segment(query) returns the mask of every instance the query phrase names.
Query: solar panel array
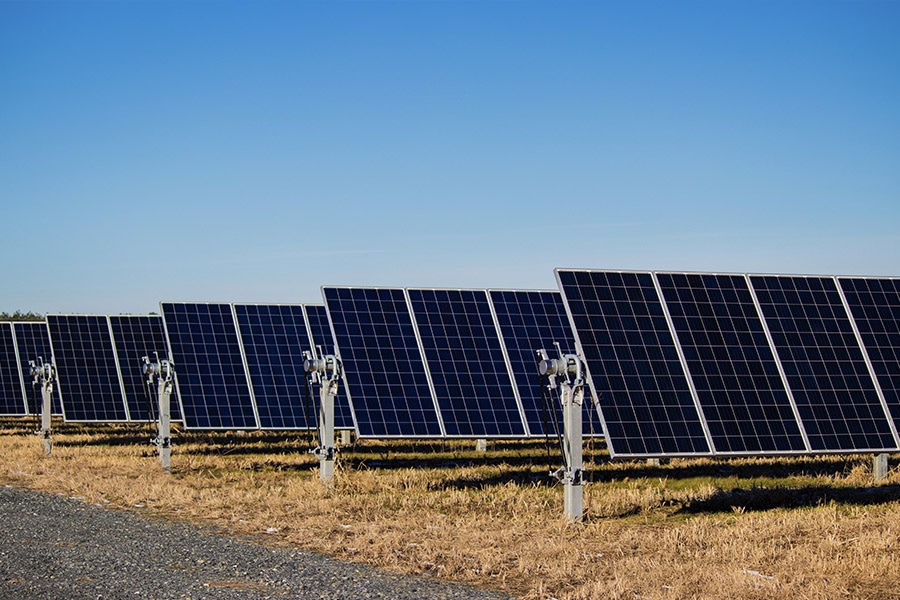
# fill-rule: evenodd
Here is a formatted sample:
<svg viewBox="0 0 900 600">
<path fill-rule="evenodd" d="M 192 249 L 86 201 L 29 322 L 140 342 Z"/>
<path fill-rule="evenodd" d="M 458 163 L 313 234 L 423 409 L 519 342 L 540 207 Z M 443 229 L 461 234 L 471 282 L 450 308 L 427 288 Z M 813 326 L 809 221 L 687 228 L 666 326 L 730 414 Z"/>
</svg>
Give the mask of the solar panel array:
<svg viewBox="0 0 900 600">
<path fill-rule="evenodd" d="M 13 323 L 13 327 L 22 377 L 25 387 L 26 402 L 29 414 L 41 414 L 41 393 L 33 384 L 30 369 L 29 361 L 39 362 L 41 359 L 45 364 L 53 362 L 53 356 L 46 322 L 29 322 L 22 321 Z M 52 401 L 52 415 L 62 415 L 62 409 L 59 386 L 54 386 Z"/>
<path fill-rule="evenodd" d="M 159 315 L 110 315 L 109 321 L 128 411 L 129 419 L 136 422 L 151 421 L 158 419 L 157 391 L 148 387 L 146 378 L 143 372 L 143 357 L 147 357 L 154 362 L 168 358 L 168 351 L 162 319 Z M 181 421 L 181 416 L 176 394 L 170 397 L 170 418 L 174 421 Z"/>
<path fill-rule="evenodd" d="M 552 348 L 555 341 L 571 347 L 572 331 L 558 327 L 562 311 L 561 298 L 557 292 L 537 292 L 531 298 L 517 297 L 513 293 L 452 289 L 325 287 L 323 292 L 337 350 L 344 364 L 347 390 L 360 437 L 403 437 L 514 438 L 545 435 L 546 428 L 538 426 L 536 403 L 540 401 L 535 349 Z M 522 348 L 533 343 L 529 368 L 523 366 Z M 523 320 L 538 321 L 541 326 L 525 330 L 515 325 Z M 511 347 L 516 352 L 516 369 L 510 362 Z M 506 328 L 499 326 L 498 305 Z M 515 377 L 529 369 L 530 377 Z M 554 337 L 536 339 L 540 333 Z M 529 413 L 522 400 L 527 397 Z"/>
<path fill-rule="evenodd" d="M 0 416 L 15 416 L 27 414 L 28 410 L 20 366 L 11 322 L 0 322 Z"/>
<path fill-rule="evenodd" d="M 309 313 L 321 334 L 321 313 L 311 306 L 279 304 L 180 303 L 162 302 L 161 309 L 176 371 L 176 383 L 185 427 L 199 429 L 243 429 L 310 430 L 316 427 L 318 399 L 307 387 L 303 352 L 316 347 L 317 340 L 310 334 Z M 339 396 L 336 400 L 336 428 L 353 427 L 348 405 Z M 319 346 L 328 347 L 328 339 L 318 338 Z"/>
<path fill-rule="evenodd" d="M 167 358 L 165 339 L 162 335 L 162 322 L 160 316 L 142 315 L 107 316 L 103 315 L 47 315 L 47 328 L 57 370 L 57 386 L 61 395 L 64 420 L 75 422 L 136 422 L 153 420 L 156 415 L 156 394 L 147 388 L 143 370 L 143 356 Z M 177 420 L 181 417 L 176 409 L 171 418 Z"/>
<path fill-rule="evenodd" d="M 898 300 L 896 280 L 792 276 L 631 272 L 556 269 L 558 283 L 589 372 L 589 383 L 597 397 L 611 455 L 630 457 L 842 452 L 885 452 L 899 449 L 897 383 Z"/>
</svg>

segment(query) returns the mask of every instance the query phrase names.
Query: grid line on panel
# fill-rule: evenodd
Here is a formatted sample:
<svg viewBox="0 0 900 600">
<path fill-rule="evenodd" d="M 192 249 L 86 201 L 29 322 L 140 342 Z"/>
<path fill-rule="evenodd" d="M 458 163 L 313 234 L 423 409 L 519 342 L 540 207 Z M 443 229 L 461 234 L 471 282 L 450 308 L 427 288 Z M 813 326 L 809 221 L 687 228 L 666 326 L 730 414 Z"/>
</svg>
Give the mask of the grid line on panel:
<svg viewBox="0 0 900 600">
<path fill-rule="evenodd" d="M 19 416 L 27 414 L 27 409 L 24 396 L 24 386 L 20 364 L 17 354 L 12 324 L 11 322 L 0 322 L 0 415 L 7 416 Z"/>
<path fill-rule="evenodd" d="M 537 350 L 544 349 L 553 355 L 556 351 L 555 343 L 559 343 L 563 354 L 574 354 L 576 350 L 574 336 L 559 291 L 555 290 L 489 290 L 489 297 L 498 321 L 501 335 L 501 341 L 505 348 L 524 412 L 530 435 L 535 436 L 555 435 L 552 426 L 553 419 L 547 410 L 556 410 L 557 422 L 562 423 L 562 406 L 543 407 L 542 392 L 537 366 L 539 360 Z M 586 400 L 583 407 L 583 434 L 588 435 L 602 435 L 602 428 L 594 412 L 592 402 Z"/>
<path fill-rule="evenodd" d="M 833 277 L 770 275 L 751 275 L 750 279 L 790 387 L 812 450 L 818 452 L 880 451 L 896 448 L 890 425 Z"/>
<path fill-rule="evenodd" d="M 312 429 L 316 427 L 315 412 L 310 408 L 307 393 L 303 351 L 307 348 L 309 338 L 301 305 L 275 305 L 235 304 L 234 308 L 258 412 L 260 425 L 264 429 Z"/>
<path fill-rule="evenodd" d="M 41 414 L 41 403 L 40 392 L 33 383 L 30 373 L 30 361 L 37 362 L 42 359 L 45 364 L 53 363 L 53 356 L 48 329 L 46 322 L 14 322 L 13 326 L 16 340 L 16 345 L 23 379 L 26 385 L 28 410 L 29 414 Z M 62 415 L 62 408 L 60 392 L 60 385 L 53 385 L 52 410 L 53 415 Z"/>
<path fill-rule="evenodd" d="M 661 289 L 717 453 L 748 454 L 805 452 L 806 448 L 800 427 L 794 414 L 789 394 L 782 379 L 746 279 L 743 275 L 656 273 Z"/>
<path fill-rule="evenodd" d="M 127 403 L 129 419 L 134 422 L 148 422 L 158 419 L 157 392 L 148 388 L 146 378 L 143 372 L 143 357 L 147 356 L 152 361 L 169 359 L 162 317 L 158 315 L 111 315 L 109 319 Z M 171 398 L 170 408 L 171 420 L 176 421 L 182 420 L 176 391 Z"/>
<path fill-rule="evenodd" d="M 485 290 L 409 289 L 407 291 L 447 436 L 454 437 L 525 437 L 526 429 L 508 368 Z"/>
<path fill-rule="evenodd" d="M 838 280 L 878 382 L 896 431 L 900 429 L 900 279 L 892 278 L 883 278 L 839 277 Z"/>
<path fill-rule="evenodd" d="M 258 429 L 259 425 L 231 305 L 226 303 L 177 303 L 163 302 L 161 308 L 167 338 L 175 367 L 176 387 L 181 404 L 181 413 L 186 428 L 209 429 Z"/>
<path fill-rule="evenodd" d="M 324 304 L 306 304 L 304 308 L 307 319 L 308 330 L 310 338 L 310 349 L 317 358 L 319 358 L 319 348 L 324 355 L 335 355 L 336 351 L 326 308 Z M 343 372 L 341 378 L 341 384 L 334 399 L 335 415 L 335 429 L 356 429 L 351 407 L 346 394 L 346 381 Z"/>
<path fill-rule="evenodd" d="M 56 369 L 65 420 L 73 422 L 124 422 L 128 420 L 128 416 L 108 319 L 106 315 L 47 315 L 47 323 Z"/>
<path fill-rule="evenodd" d="M 557 269 L 556 274 L 572 325 L 587 366 L 590 384 L 598 401 L 605 435 L 612 456 L 710 455 L 711 451 L 660 299 L 651 273 Z"/>
<path fill-rule="evenodd" d="M 353 408 L 358 434 L 362 437 L 439 437 L 443 435 L 442 426 L 428 380 L 424 361 L 419 348 L 411 315 L 403 289 L 323 287 L 322 291 L 334 337 L 335 348 L 342 360 L 349 401 Z"/>
</svg>

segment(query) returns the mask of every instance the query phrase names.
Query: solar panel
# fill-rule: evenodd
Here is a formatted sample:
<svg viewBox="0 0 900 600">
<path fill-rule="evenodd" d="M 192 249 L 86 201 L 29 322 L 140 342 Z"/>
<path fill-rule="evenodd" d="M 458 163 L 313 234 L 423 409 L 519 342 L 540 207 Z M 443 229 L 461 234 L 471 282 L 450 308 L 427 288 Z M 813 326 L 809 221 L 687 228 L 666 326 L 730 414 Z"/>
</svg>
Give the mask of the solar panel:
<svg viewBox="0 0 900 600">
<path fill-rule="evenodd" d="M 895 431 L 900 429 L 900 279 L 892 278 L 856 278 L 838 277 L 839 282 L 862 340 L 869 360 L 875 373 L 893 423 Z"/>
<path fill-rule="evenodd" d="M 160 304 L 176 376 L 176 390 L 181 403 L 181 412 L 185 428 L 204 429 L 259 429 L 259 424 L 231 305 L 223 303 L 186 303 L 164 302 Z"/>
<path fill-rule="evenodd" d="M 530 436 L 554 435 L 553 417 L 545 407 L 541 389 L 536 367 L 538 362 L 537 350 L 544 349 L 553 354 L 555 350 L 554 343 L 559 343 L 563 354 L 572 354 L 576 352 L 575 340 L 560 294 L 557 290 L 488 290 L 489 298 L 498 323 L 501 338 L 524 412 Z M 602 428 L 592 403 L 586 397 L 583 409 L 583 434 L 588 435 L 602 435 Z M 557 423 L 562 423 L 562 408 L 555 405 Z"/>
<path fill-rule="evenodd" d="M 705 455 L 712 452 L 690 385 L 679 355 L 679 351 L 651 273 L 557 269 L 556 274 L 569 317 L 589 372 L 588 383 L 599 403 L 604 433 L 612 456 L 646 457 L 653 456 Z"/>
<path fill-rule="evenodd" d="M 309 338 L 301 305 L 277 305 L 235 304 L 234 308 L 258 412 L 260 424 L 263 429 L 295 430 L 316 428 L 314 401 L 307 392 L 303 351 L 310 349 Z"/>
<path fill-rule="evenodd" d="M 23 378 L 26 384 L 27 401 L 29 408 L 29 414 L 40 414 L 42 401 L 39 390 L 35 389 L 32 383 L 29 361 L 49 363 L 53 363 L 53 356 L 46 322 L 14 322 L 13 327 Z M 59 386 L 55 385 L 52 400 L 52 415 L 62 415 L 62 410 Z"/>
<path fill-rule="evenodd" d="M 792 402 L 781 376 L 745 275 L 669 273 L 657 273 L 656 277 L 675 330 L 717 454 L 801 453 L 807 450 Z"/>
<path fill-rule="evenodd" d="M 443 436 L 442 428 L 431 390 L 404 289 L 371 288 L 322 287 L 323 294 L 334 337 L 335 348 L 343 363 L 348 398 L 353 408 L 359 437 L 384 438 L 409 437 L 425 438 Z"/>
<path fill-rule="evenodd" d="M 156 420 L 158 416 L 157 393 L 155 389 L 149 389 L 143 370 L 143 357 L 147 356 L 153 361 L 160 359 L 168 359 L 168 351 L 162 317 L 158 315 L 111 315 L 109 319 L 127 403 L 130 420 L 138 422 Z M 173 394 L 170 407 L 171 419 L 175 421 L 182 420 L 177 400 L 177 396 Z"/>
<path fill-rule="evenodd" d="M 106 315 L 47 315 L 47 323 L 62 402 L 64 419 L 71 422 L 123 422 L 129 420 L 108 319 Z"/>
<path fill-rule="evenodd" d="M 836 284 L 834 277 L 770 275 L 751 275 L 750 279 L 801 418 L 812 452 L 881 451 L 897 449 L 897 443 Z"/>
<path fill-rule="evenodd" d="M 319 357 L 319 347 L 323 355 L 335 355 L 336 351 L 325 305 L 313 304 L 304 305 L 310 337 L 310 349 L 316 357 Z M 335 429 L 355 429 L 352 411 L 345 392 L 343 390 L 346 386 L 346 382 L 342 381 L 340 388 L 334 399 L 335 413 Z"/>
<path fill-rule="evenodd" d="M 0 322 L 0 416 L 19 416 L 27 414 L 27 405 L 25 401 L 24 383 L 22 377 L 20 362 L 17 355 L 12 323 L 8 322 Z"/>
<path fill-rule="evenodd" d="M 446 436 L 453 437 L 486 438 L 491 437 L 524 437 L 526 433 L 524 418 L 503 353 L 499 335 L 485 290 L 409 289 L 408 295 L 444 426 Z"/>
</svg>

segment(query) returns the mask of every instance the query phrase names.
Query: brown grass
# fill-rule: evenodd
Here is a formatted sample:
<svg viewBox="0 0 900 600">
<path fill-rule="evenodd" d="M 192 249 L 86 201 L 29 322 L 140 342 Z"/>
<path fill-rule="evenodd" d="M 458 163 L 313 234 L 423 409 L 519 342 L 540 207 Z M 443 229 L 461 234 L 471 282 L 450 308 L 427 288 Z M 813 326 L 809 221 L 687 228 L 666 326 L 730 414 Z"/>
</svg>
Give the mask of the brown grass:
<svg viewBox="0 0 900 600">
<path fill-rule="evenodd" d="M 595 482 L 585 489 L 586 521 L 576 525 L 562 518 L 562 488 L 547 483 L 547 457 L 542 442 L 492 442 L 486 454 L 475 453 L 473 442 L 398 443 L 360 442 L 342 451 L 335 490 L 327 493 L 319 483 L 315 459 L 306 453 L 310 441 L 297 434 L 176 434 L 172 476 L 163 474 L 148 443 L 150 430 L 117 426 L 87 427 L 65 424 L 56 432 L 53 457 L 44 457 L 37 437 L 25 433 L 25 422 L 9 419 L 0 424 L 0 483 L 83 498 L 87 502 L 140 511 L 158 518 L 175 518 L 216 526 L 232 533 L 258 535 L 265 543 L 294 545 L 404 573 L 423 574 L 503 591 L 525 598 L 660 598 L 900 598 L 900 474 L 895 467 L 887 481 L 873 485 L 870 456 L 721 460 L 678 460 L 656 468 L 640 462 L 609 462 L 604 451 L 588 452 Z"/>
</svg>

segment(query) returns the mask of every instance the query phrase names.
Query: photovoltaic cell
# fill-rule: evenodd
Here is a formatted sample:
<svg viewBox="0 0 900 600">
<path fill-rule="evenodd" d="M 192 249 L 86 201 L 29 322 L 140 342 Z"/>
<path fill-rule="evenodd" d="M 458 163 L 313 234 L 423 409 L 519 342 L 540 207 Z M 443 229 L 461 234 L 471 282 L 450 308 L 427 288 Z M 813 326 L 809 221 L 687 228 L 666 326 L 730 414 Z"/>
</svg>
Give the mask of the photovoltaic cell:
<svg viewBox="0 0 900 600">
<path fill-rule="evenodd" d="M 900 428 L 900 279 L 892 278 L 851 278 L 839 277 L 839 281 L 882 391 L 896 430 Z"/>
<path fill-rule="evenodd" d="M 806 451 L 806 446 L 789 397 L 745 275 L 657 273 L 656 277 L 680 344 L 717 454 L 752 454 Z"/>
<path fill-rule="evenodd" d="M 671 331 L 651 273 L 556 269 L 556 274 L 572 324 L 589 371 L 589 382 L 599 403 L 606 440 L 612 456 L 669 456 L 710 454 L 711 450 Z"/>
<path fill-rule="evenodd" d="M 409 289 L 408 294 L 447 436 L 476 438 L 499 437 L 524 437 L 526 433 L 522 413 L 516 401 L 516 394 L 510 374 L 505 362 L 498 332 L 492 316 L 486 290 Z"/>
<path fill-rule="evenodd" d="M 55 364 L 65 420 L 71 422 L 120 422 L 129 421 L 108 320 L 105 315 L 47 315 L 47 323 Z"/>
<path fill-rule="evenodd" d="M 750 275 L 751 281 L 799 412 L 812 451 L 830 452 L 894 450 L 897 445 L 892 435 L 891 428 L 833 277 Z"/>
<path fill-rule="evenodd" d="M 10 322 L 0 322 L 0 416 L 16 416 L 28 414 L 24 396 L 22 376 L 19 362 L 17 357 L 12 325 Z"/>
<path fill-rule="evenodd" d="M 222 303 L 182 303 L 162 302 L 161 307 L 168 342 L 176 372 L 176 385 L 185 428 L 208 429 L 258 429 L 259 425 L 231 305 Z"/>
<path fill-rule="evenodd" d="M 354 410 L 359 437 L 441 437 L 442 431 L 405 293 L 403 289 L 322 287 L 338 355 L 342 358 L 349 400 Z"/>
<path fill-rule="evenodd" d="M 306 313 L 310 336 L 310 349 L 318 358 L 320 346 L 323 355 L 335 355 L 336 351 L 325 305 L 309 304 L 303 306 Z M 338 392 L 334 399 L 335 409 L 335 429 L 355 429 L 351 408 L 344 390 L 346 382 L 342 379 Z"/>
<path fill-rule="evenodd" d="M 109 319 L 128 407 L 130 420 L 136 422 L 150 421 L 158 419 L 158 389 L 147 387 L 147 380 L 143 372 L 143 357 L 148 356 L 152 362 L 169 359 L 162 317 L 158 315 L 111 315 Z M 170 416 L 173 421 L 181 420 L 180 408 L 178 404 L 177 394 L 173 392 L 170 398 Z"/>
<path fill-rule="evenodd" d="M 29 360 L 38 363 L 42 360 L 46 364 L 53 363 L 53 357 L 47 325 L 45 322 L 14 322 L 13 325 L 20 363 L 28 397 L 29 414 L 40 414 L 42 401 L 41 392 L 33 383 L 30 373 Z M 62 415 L 62 410 L 59 385 L 54 385 L 52 401 L 52 415 Z"/>
<path fill-rule="evenodd" d="M 261 428 L 283 430 L 316 428 L 316 408 L 313 403 L 319 402 L 309 394 L 307 388 L 303 351 L 309 349 L 309 338 L 301 305 L 277 305 L 235 304 L 234 307 L 260 422 Z"/>
<path fill-rule="evenodd" d="M 522 290 L 489 290 L 489 297 L 497 318 L 502 342 L 505 348 L 523 408 L 530 436 L 555 435 L 552 416 L 544 405 L 537 369 L 539 358 L 536 351 L 545 348 L 554 359 L 556 351 L 554 343 L 559 343 L 563 354 L 574 354 L 576 350 L 574 336 L 559 292 L 555 290 L 532 291 Z M 584 401 L 583 420 L 583 434 L 588 435 L 602 435 L 602 428 L 590 400 L 587 396 Z M 556 411 L 556 423 L 562 424 L 562 408 L 557 404 L 550 407 Z"/>
</svg>

